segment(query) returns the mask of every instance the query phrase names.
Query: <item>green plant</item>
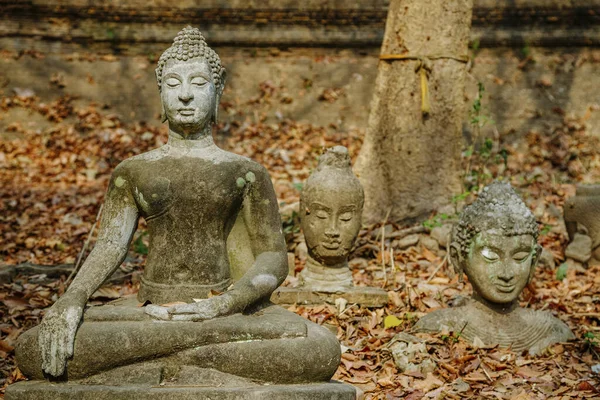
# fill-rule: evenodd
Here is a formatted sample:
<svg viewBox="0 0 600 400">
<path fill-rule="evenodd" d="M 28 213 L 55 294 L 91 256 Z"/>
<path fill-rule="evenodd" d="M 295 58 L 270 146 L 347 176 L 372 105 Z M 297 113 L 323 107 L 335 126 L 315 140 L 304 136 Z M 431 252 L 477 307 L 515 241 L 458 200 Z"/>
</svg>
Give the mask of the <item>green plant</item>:
<svg viewBox="0 0 600 400">
<path fill-rule="evenodd" d="M 423 226 L 428 229 L 430 230 L 434 228 L 434 227 L 438 227 L 443 225 L 443 221 L 450 219 L 453 216 L 444 213 L 440 213 L 423 222 Z"/>
<path fill-rule="evenodd" d="M 544 224 L 543 228 L 541 230 L 541 235 L 546 235 L 551 231 L 552 227 L 552 226 L 548 224 Z"/>
<path fill-rule="evenodd" d="M 282 229 L 283 232 L 286 236 L 291 234 L 298 233 L 299 233 L 300 229 L 298 221 L 298 215 L 294 210 L 291 215 L 287 218 L 282 221 L 283 228 Z"/>
<path fill-rule="evenodd" d="M 556 272 L 556 279 L 561 281 L 566 277 L 568 269 L 568 264 L 566 263 L 564 263 L 560 265 Z"/>
<path fill-rule="evenodd" d="M 473 57 L 475 57 L 478 53 L 480 49 L 480 41 L 477 37 L 471 44 L 470 46 L 473 53 Z"/>
<path fill-rule="evenodd" d="M 136 239 L 133 244 L 133 248 L 134 252 L 143 255 L 147 255 L 148 253 L 148 247 L 144 240 L 145 236 L 147 236 L 148 232 L 142 232 Z"/>
<path fill-rule="evenodd" d="M 453 343 L 453 344 L 458 342 L 461 335 L 460 333 L 455 333 L 453 332 L 448 335 L 443 334 L 441 337 L 441 338 L 444 342 L 448 342 Z"/>
<path fill-rule="evenodd" d="M 479 81 L 477 94 L 469 111 L 469 122 L 473 129 L 473 142 L 463 152 L 463 157 L 467 158 L 467 163 L 464 175 L 464 185 L 467 192 L 476 192 L 479 187 L 488 182 L 494 177 L 488 167 L 490 162 L 497 164 L 503 164 L 506 168 L 509 154 L 507 150 L 496 145 L 493 139 L 488 137 L 481 141 L 481 131 L 484 126 L 491 125 L 495 123 L 491 117 L 484 112 L 483 101 L 485 90 L 483 83 Z"/>
<path fill-rule="evenodd" d="M 585 350 L 589 350 L 595 355 L 597 359 L 600 358 L 596 350 L 596 348 L 600 347 L 600 342 L 598 337 L 592 332 L 587 331 L 583 336 L 584 340 L 584 348 Z"/>
</svg>

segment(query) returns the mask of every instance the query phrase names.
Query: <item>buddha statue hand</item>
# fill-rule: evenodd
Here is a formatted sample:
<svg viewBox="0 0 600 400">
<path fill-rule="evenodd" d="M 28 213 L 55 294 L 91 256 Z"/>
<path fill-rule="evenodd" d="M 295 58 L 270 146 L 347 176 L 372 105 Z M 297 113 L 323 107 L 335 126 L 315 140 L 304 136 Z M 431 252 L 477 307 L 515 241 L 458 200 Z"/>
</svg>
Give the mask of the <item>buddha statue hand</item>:
<svg viewBox="0 0 600 400">
<path fill-rule="evenodd" d="M 67 292 L 48 310 L 40 325 L 38 343 L 42 359 L 42 369 L 45 373 L 54 377 L 59 377 L 64 374 L 68 359 L 73 356 L 75 335 L 82 317 L 87 297 L 81 293 Z"/>
<path fill-rule="evenodd" d="M 230 296 L 226 295 L 221 295 L 206 299 L 199 300 L 193 303 L 179 304 L 168 307 L 150 304 L 146 306 L 146 313 L 156 319 L 175 321 L 199 321 L 206 320 L 221 316 L 232 314 L 235 312 L 233 302 Z"/>
</svg>

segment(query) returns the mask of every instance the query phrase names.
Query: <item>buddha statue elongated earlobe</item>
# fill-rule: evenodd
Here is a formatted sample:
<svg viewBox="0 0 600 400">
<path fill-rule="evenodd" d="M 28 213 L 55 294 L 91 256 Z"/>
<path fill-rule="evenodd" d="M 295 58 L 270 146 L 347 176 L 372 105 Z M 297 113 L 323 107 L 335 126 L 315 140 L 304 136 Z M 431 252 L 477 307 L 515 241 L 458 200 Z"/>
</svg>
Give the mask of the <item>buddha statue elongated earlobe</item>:
<svg viewBox="0 0 600 400">
<path fill-rule="evenodd" d="M 161 69 L 159 72 L 158 68 L 155 72 L 156 79 L 158 84 L 159 92 L 162 92 L 162 76 L 158 75 L 163 73 Z M 161 118 L 161 123 L 163 123 L 167 121 L 166 111 L 165 110 L 164 105 L 161 98 L 161 115 L 160 120 Z"/>
<path fill-rule="evenodd" d="M 221 67 L 220 76 L 220 82 L 216 89 L 217 90 L 214 108 L 213 119 L 213 123 L 217 124 L 218 120 L 218 114 L 221 97 L 223 93 L 224 87 L 226 80 L 227 75 L 225 69 Z"/>
<path fill-rule="evenodd" d="M 462 283 L 464 280 L 464 271 L 463 264 L 464 260 L 461 253 L 460 249 L 460 245 L 457 243 L 451 243 L 450 247 L 449 252 L 450 261 L 453 267 L 455 272 L 458 276 L 458 281 Z"/>
<path fill-rule="evenodd" d="M 528 280 L 528 283 L 531 282 L 535 274 L 536 268 L 540 257 L 543 250 L 542 246 L 538 244 L 536 244 L 534 249 L 534 253 L 532 257 L 531 268 Z"/>
<path fill-rule="evenodd" d="M 161 101 L 161 123 L 165 123 L 167 121 L 167 117 L 166 112 L 164 108 L 164 106 Z"/>
</svg>

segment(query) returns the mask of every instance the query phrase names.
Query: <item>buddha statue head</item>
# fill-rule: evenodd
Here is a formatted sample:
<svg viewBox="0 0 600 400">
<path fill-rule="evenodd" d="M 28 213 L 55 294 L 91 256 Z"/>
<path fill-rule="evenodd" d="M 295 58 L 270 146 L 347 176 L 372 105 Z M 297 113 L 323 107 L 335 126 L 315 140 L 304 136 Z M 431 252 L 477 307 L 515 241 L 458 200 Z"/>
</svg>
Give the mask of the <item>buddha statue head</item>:
<svg viewBox="0 0 600 400">
<path fill-rule="evenodd" d="M 305 184 L 300 199 L 300 218 L 310 258 L 325 266 L 344 266 L 360 228 L 364 197 L 363 189 L 359 181 L 352 172 L 350 158 L 347 149 L 342 146 L 335 146 L 322 155 L 318 165 Z"/>
<path fill-rule="evenodd" d="M 184 137 L 206 132 L 217 119 L 219 102 L 222 95 L 226 77 L 225 69 L 222 67 L 219 56 L 207 45 L 203 36 L 199 30 L 188 26 L 178 33 L 172 45 L 161 55 L 155 72 L 161 97 L 162 111 L 162 122 L 168 121 L 170 131 Z"/>
<path fill-rule="evenodd" d="M 450 259 L 461 280 L 463 272 L 467 275 L 473 287 L 474 297 L 482 299 L 491 305 L 496 304 L 503 307 L 514 302 L 533 276 L 542 247 L 537 244 L 538 228 L 533 214 L 508 183 L 496 181 L 484 188 L 475 202 L 464 209 L 458 224 L 453 229 L 450 247 Z"/>
</svg>

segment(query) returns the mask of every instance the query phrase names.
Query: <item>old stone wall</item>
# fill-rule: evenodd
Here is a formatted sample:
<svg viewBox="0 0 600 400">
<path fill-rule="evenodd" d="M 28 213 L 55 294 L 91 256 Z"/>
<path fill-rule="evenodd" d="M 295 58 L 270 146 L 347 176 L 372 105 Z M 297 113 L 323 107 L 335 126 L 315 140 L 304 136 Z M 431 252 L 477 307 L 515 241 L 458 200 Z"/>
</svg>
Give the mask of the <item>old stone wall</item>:
<svg viewBox="0 0 600 400">
<path fill-rule="evenodd" d="M 17 48 L 27 45 L 27 39 L 38 39 L 55 41 L 62 46 L 91 47 L 115 51 L 144 54 L 152 43 L 168 43 L 182 25 L 189 24 L 200 27 L 214 45 L 253 46 L 379 47 L 382 41 L 389 0 L 358 0 L 350 2 L 338 0 L 307 0 L 300 2 L 288 0 L 208 0 L 200 2 L 189 0 L 173 2 L 162 0 L 105 0 L 101 2 L 88 0 L 0 0 L 3 17 L 0 21 L 0 44 Z M 598 45 L 600 41 L 600 0 L 476 0 L 474 4 L 472 40 L 482 46 L 519 46 L 524 44 L 547 46 Z"/>
<path fill-rule="evenodd" d="M 11 95 L 14 88 L 30 88 L 45 102 L 64 94 L 74 95 L 82 105 L 94 102 L 127 121 L 144 120 L 158 125 L 159 101 L 153 73 L 156 59 L 178 30 L 187 23 L 200 26 L 221 56 L 229 74 L 221 118 L 225 121 L 261 118 L 264 114 L 268 121 L 290 118 L 342 130 L 366 127 L 387 8 L 385 0 L 345 2 L 332 0 L 307 0 L 300 5 L 290 0 L 267 0 L 259 2 L 236 0 L 183 1 L 173 5 L 166 1 L 114 0 L 99 2 L 88 0 L 0 0 L 0 50 L 0 92 Z M 569 115 L 585 117 L 590 132 L 600 135 L 600 74 L 599 26 L 600 0 L 513 0 L 509 1 L 475 0 L 471 69 L 468 77 L 466 102 L 471 104 L 479 81 L 485 85 L 484 112 L 495 122 L 484 129 L 518 135 L 533 129 L 546 129 Z M 11 109 L 0 118 L 0 134 L 10 122 L 31 118 L 31 124 L 37 116 L 24 116 L 19 109 Z"/>
</svg>

